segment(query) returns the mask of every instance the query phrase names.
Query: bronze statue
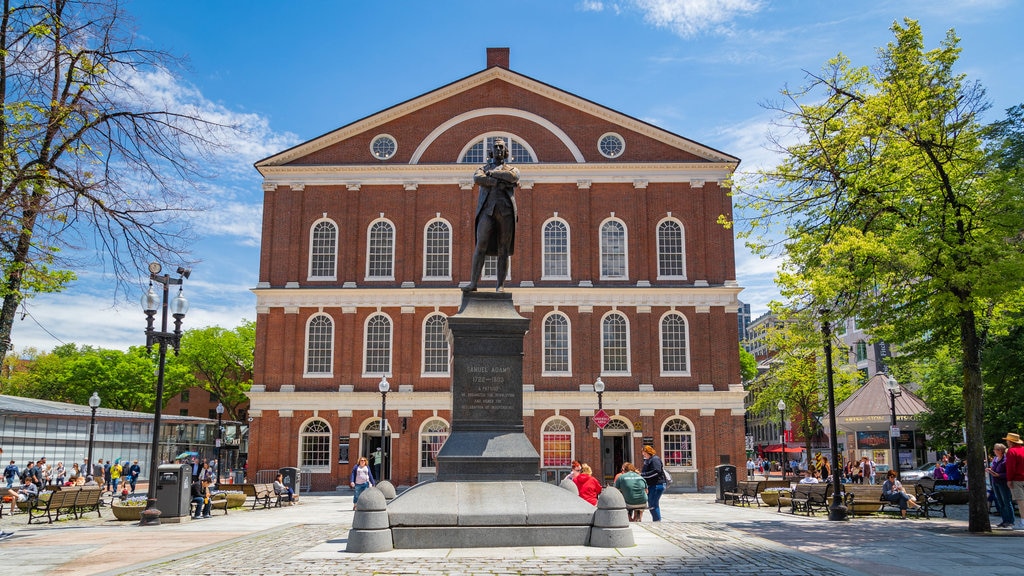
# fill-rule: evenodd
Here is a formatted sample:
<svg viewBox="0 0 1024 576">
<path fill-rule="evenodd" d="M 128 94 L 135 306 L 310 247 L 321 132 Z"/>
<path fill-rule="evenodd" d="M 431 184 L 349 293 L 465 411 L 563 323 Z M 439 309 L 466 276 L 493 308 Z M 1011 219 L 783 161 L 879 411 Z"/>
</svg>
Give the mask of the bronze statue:
<svg viewBox="0 0 1024 576">
<path fill-rule="evenodd" d="M 505 162 L 508 158 L 508 151 L 504 139 L 495 139 L 488 157 L 488 163 L 476 171 L 474 178 L 475 183 L 479 185 L 478 203 L 475 220 L 476 243 L 472 261 L 472 271 L 470 284 L 463 290 L 475 292 L 487 256 L 497 256 L 497 291 L 502 293 L 507 271 L 509 258 L 513 253 L 517 212 L 514 194 L 519 178 L 518 169 Z"/>
</svg>

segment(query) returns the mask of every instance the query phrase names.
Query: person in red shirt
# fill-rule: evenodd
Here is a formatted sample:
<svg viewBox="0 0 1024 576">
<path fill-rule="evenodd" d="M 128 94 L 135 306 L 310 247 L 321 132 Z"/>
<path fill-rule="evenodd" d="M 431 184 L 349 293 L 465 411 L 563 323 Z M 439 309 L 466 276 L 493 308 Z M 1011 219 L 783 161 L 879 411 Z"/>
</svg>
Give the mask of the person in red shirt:
<svg viewBox="0 0 1024 576">
<path fill-rule="evenodd" d="M 1008 433 L 1004 439 L 1009 446 L 1005 456 L 1006 464 L 1006 479 L 1011 492 L 1012 499 L 1017 505 L 1019 510 L 1024 512 L 1024 442 L 1017 433 Z M 1024 521 L 1018 517 L 1013 526 L 1014 530 L 1024 530 Z"/>
<path fill-rule="evenodd" d="M 592 469 L 587 463 L 581 464 L 581 472 L 572 479 L 578 488 L 579 496 L 591 504 L 596 506 L 598 495 L 602 492 L 602 487 L 599 481 L 592 476 Z"/>
</svg>

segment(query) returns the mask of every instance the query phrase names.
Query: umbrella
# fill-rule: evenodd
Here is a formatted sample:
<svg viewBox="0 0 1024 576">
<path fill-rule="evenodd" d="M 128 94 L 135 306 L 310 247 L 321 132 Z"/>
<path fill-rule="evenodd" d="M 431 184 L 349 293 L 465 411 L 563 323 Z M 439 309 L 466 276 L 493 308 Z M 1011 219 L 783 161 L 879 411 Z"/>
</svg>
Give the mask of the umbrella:
<svg viewBox="0 0 1024 576">
<path fill-rule="evenodd" d="M 194 456 L 198 456 L 198 452 L 192 451 L 185 451 L 187 452 L 183 452 L 177 456 L 175 458 L 180 459 Z"/>
<path fill-rule="evenodd" d="M 763 452 L 772 453 L 779 453 L 783 451 L 782 446 L 778 445 L 774 445 L 763 450 Z M 787 446 L 785 450 L 787 454 L 788 453 L 802 453 L 804 448 L 800 447 L 792 446 Z"/>
</svg>

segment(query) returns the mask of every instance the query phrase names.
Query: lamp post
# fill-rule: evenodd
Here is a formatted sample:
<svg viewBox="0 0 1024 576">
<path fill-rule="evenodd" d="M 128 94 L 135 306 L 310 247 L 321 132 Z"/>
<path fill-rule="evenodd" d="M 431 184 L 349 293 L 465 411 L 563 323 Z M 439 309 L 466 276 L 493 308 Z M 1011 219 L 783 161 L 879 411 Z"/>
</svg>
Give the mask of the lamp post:
<svg viewBox="0 0 1024 576">
<path fill-rule="evenodd" d="M 216 409 L 217 417 L 217 436 L 216 440 L 215 453 L 217 460 L 215 489 L 219 490 L 221 478 L 221 449 L 223 434 L 222 419 L 225 409 L 222 402 L 218 402 Z"/>
<path fill-rule="evenodd" d="M 146 340 L 147 351 L 152 352 L 152 344 L 158 344 L 159 358 L 158 364 L 151 452 L 149 467 L 149 478 L 147 494 L 147 508 L 141 513 L 140 526 L 159 525 L 161 512 L 156 506 L 157 471 L 163 391 L 167 346 L 171 345 L 176 356 L 180 350 L 181 330 L 181 323 L 189 308 L 189 302 L 184 298 L 181 286 L 192 270 L 178 266 L 177 270 L 178 278 L 172 278 L 166 274 L 160 275 L 162 268 L 159 263 L 154 262 L 149 264 L 150 279 L 149 290 L 140 300 L 147 319 Z M 158 331 L 153 328 L 158 305 L 161 305 L 161 329 Z M 179 285 L 179 291 L 176 297 L 169 302 L 169 285 Z M 168 309 L 174 319 L 174 332 L 168 332 Z M 153 281 L 162 285 L 162 299 L 156 292 L 153 287 Z"/>
<path fill-rule="evenodd" d="M 886 382 L 886 387 L 889 393 L 891 410 L 890 445 L 892 464 L 895 470 L 898 480 L 900 477 L 900 470 L 898 456 L 897 440 L 899 436 L 899 432 L 897 426 L 895 403 L 896 398 L 903 394 L 897 380 L 893 376 L 888 376 Z"/>
<path fill-rule="evenodd" d="M 833 501 L 829 511 L 829 520 L 839 521 L 847 519 L 847 509 L 842 500 L 842 486 L 838 466 L 839 458 L 835 404 L 834 383 L 832 360 L 831 328 L 827 315 L 830 311 L 825 308 L 822 312 L 822 329 L 824 344 L 824 355 L 829 409 L 831 453 L 833 492 Z"/>
<path fill-rule="evenodd" d="M 785 471 L 787 455 L 786 450 L 785 427 L 785 414 L 786 404 L 784 400 L 780 399 L 777 406 L 780 412 L 780 434 L 782 450 L 780 462 L 780 470 L 783 481 L 785 478 Z"/>
<path fill-rule="evenodd" d="M 603 434 L 604 425 L 597 423 L 598 427 L 599 447 L 599 453 L 600 481 L 603 486 L 605 482 L 605 466 L 604 457 Z M 603 393 L 605 389 L 605 385 L 599 376 L 594 384 L 594 389 L 598 397 L 598 412 L 603 412 Z"/>
<path fill-rule="evenodd" d="M 390 385 L 385 375 L 378 384 L 378 388 L 382 398 L 382 404 L 380 421 L 381 437 L 381 469 L 380 467 L 378 482 L 383 481 L 386 469 L 386 462 L 387 452 L 385 444 L 386 438 L 386 431 L 387 425 L 385 416 L 386 406 L 386 396 L 390 389 Z"/>
<path fill-rule="evenodd" d="M 84 471 L 84 475 L 87 475 L 91 474 L 91 468 L 93 464 L 93 452 L 95 425 L 96 412 L 101 403 L 101 399 L 98 395 L 98 393 L 94 391 L 88 400 L 88 404 L 91 410 L 91 415 L 89 432 L 88 451 L 87 458 L 89 470 Z"/>
</svg>

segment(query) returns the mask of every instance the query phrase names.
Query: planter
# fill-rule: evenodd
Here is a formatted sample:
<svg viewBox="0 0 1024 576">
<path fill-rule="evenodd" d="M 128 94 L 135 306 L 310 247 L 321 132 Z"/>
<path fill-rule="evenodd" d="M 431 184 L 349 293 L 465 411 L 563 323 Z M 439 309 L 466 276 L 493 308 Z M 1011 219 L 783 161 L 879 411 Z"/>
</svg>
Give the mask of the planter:
<svg viewBox="0 0 1024 576">
<path fill-rule="evenodd" d="M 765 491 L 760 493 L 760 497 L 761 501 L 768 506 L 778 506 L 779 492 L 777 491 Z"/>
<path fill-rule="evenodd" d="M 123 506 L 113 502 L 110 507 L 115 518 L 121 521 L 140 521 L 142 512 L 146 509 L 145 505 L 137 506 Z"/>
<path fill-rule="evenodd" d="M 245 502 L 247 497 L 244 492 L 222 492 L 226 495 L 228 504 L 227 503 L 228 508 L 238 508 L 243 506 Z"/>
</svg>

